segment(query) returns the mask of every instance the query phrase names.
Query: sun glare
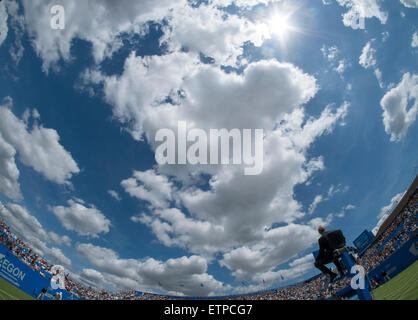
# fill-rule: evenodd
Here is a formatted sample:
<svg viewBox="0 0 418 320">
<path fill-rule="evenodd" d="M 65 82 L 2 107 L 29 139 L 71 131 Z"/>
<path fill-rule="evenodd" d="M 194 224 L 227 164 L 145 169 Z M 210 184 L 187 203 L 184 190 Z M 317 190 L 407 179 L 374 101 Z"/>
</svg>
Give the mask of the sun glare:
<svg viewBox="0 0 418 320">
<path fill-rule="evenodd" d="M 271 33 L 280 37 L 280 38 L 284 38 L 287 34 L 290 28 L 289 20 L 289 16 L 280 13 L 276 13 L 278 14 L 275 14 L 270 18 L 268 23 Z"/>
</svg>

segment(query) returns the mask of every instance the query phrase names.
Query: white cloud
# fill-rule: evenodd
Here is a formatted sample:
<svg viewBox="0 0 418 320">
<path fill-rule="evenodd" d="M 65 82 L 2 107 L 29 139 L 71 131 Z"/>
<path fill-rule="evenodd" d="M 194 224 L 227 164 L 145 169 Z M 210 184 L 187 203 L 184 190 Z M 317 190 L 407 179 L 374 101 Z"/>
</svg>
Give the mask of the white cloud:
<svg viewBox="0 0 418 320">
<path fill-rule="evenodd" d="M 233 4 L 238 7 L 251 7 L 259 4 L 263 4 L 268 5 L 266 4 L 282 1 L 280 0 L 209 0 L 209 3 L 219 6 L 224 7 L 226 7 L 232 4 Z"/>
<path fill-rule="evenodd" d="M 15 162 L 15 158 L 16 150 L 2 138 L 2 136 L 0 133 L 0 193 L 4 194 L 9 198 L 15 200 L 20 200 L 23 198 L 20 189 L 20 185 L 18 181 L 19 175 L 20 173 L 17 167 Z"/>
<path fill-rule="evenodd" d="M 321 49 L 321 51 L 324 57 L 328 59 L 327 60 L 331 62 L 335 60 L 339 54 L 339 50 L 336 45 L 328 47 L 327 47 L 324 45 Z"/>
<path fill-rule="evenodd" d="M 129 125 L 128 129 L 136 139 L 140 139 L 145 129 L 148 141 L 153 142 L 155 133 L 160 128 L 177 128 L 177 121 L 185 120 L 199 128 L 273 128 L 275 121 L 287 112 L 308 101 L 314 96 L 318 89 L 314 78 L 291 65 L 274 61 L 262 61 L 250 64 L 242 75 L 228 74 L 214 66 L 197 65 L 195 57 L 184 53 L 143 58 L 132 55 L 126 60 L 123 74 L 119 77 L 107 77 L 104 86 L 106 101 L 113 105 L 113 112 L 116 118 Z M 176 106 L 160 103 L 169 95 L 181 104 Z M 180 89 L 187 95 L 187 100 L 175 96 Z M 254 105 L 258 106 L 259 117 L 253 117 Z M 236 116 L 230 117 L 233 112 Z"/>
<path fill-rule="evenodd" d="M 235 65 L 238 56 L 242 55 L 244 42 L 251 41 L 256 46 L 260 46 L 265 38 L 271 37 L 267 29 L 253 23 L 246 19 L 242 18 L 237 15 L 228 15 L 225 11 L 217 9 L 212 6 L 203 4 L 198 7 L 194 8 L 187 6 L 174 10 L 168 17 L 168 24 L 164 29 L 164 35 L 160 42 L 167 42 L 170 51 L 179 51 L 183 46 L 197 53 L 201 53 L 214 59 L 217 63 L 225 65 Z"/>
<path fill-rule="evenodd" d="M 360 65 L 364 67 L 366 69 L 368 69 L 377 65 L 376 54 L 376 50 L 373 46 L 374 39 L 372 40 L 367 42 L 365 46 L 363 48 L 361 56 L 359 57 L 359 61 Z"/>
<path fill-rule="evenodd" d="M 88 269 L 82 269 L 82 271 L 78 274 L 69 273 L 69 277 L 70 279 L 79 283 L 85 286 L 86 287 L 91 287 L 100 290 L 107 288 L 108 286 L 113 284 L 102 274 L 102 273 L 94 269 L 86 268 Z"/>
<path fill-rule="evenodd" d="M 263 282 L 263 284 L 268 286 L 274 283 L 278 280 L 281 282 L 286 281 L 300 277 L 313 268 L 314 264 L 314 258 L 312 254 L 309 254 L 305 256 L 297 259 L 288 264 L 290 268 L 286 269 L 280 269 L 276 271 L 269 271 L 264 273 L 258 274 L 254 279 L 260 283 Z"/>
<path fill-rule="evenodd" d="M 350 204 L 346 206 L 345 209 L 346 210 L 351 210 L 356 208 L 357 207 L 351 204 Z"/>
<path fill-rule="evenodd" d="M 173 199 L 171 193 L 172 184 L 165 175 L 159 175 L 153 170 L 149 170 L 144 172 L 136 171 L 133 173 L 133 177 L 122 181 L 121 185 L 125 190 L 129 194 L 133 197 L 149 202 L 153 207 L 160 208 L 164 208 L 168 206 L 168 202 Z"/>
<path fill-rule="evenodd" d="M 381 70 L 378 68 L 376 68 L 374 74 L 375 72 L 375 75 L 378 81 L 380 88 L 384 88 L 384 85 L 382 77 L 383 77 Z"/>
<path fill-rule="evenodd" d="M 120 201 L 123 199 L 120 196 L 116 191 L 112 190 L 108 190 L 108 194 L 114 199 L 118 201 Z"/>
<path fill-rule="evenodd" d="M 401 2 L 405 7 L 412 8 L 418 8 L 418 0 L 401 0 Z"/>
<path fill-rule="evenodd" d="M 354 29 L 358 29 L 358 17 L 365 18 L 377 18 L 382 24 L 386 24 L 388 16 L 387 12 L 383 11 L 380 5 L 383 2 L 380 0 L 336 0 L 342 6 L 349 8 L 348 12 L 343 14 L 343 22 L 345 26 L 350 27 Z"/>
<path fill-rule="evenodd" d="M 19 3 L 13 0 L 8 0 L 4 2 L 9 15 L 9 24 L 11 28 L 14 32 L 14 43 L 9 46 L 9 52 L 13 60 L 18 64 L 22 57 L 23 56 L 24 48 L 22 44 L 22 39 L 24 34 L 25 28 L 24 17 L 18 13 L 20 7 Z M 0 43 L 1 45 L 1 38 Z"/>
<path fill-rule="evenodd" d="M 386 42 L 389 37 L 390 37 L 390 33 L 387 31 L 383 32 L 382 33 L 382 42 Z"/>
<path fill-rule="evenodd" d="M 55 262 L 60 263 L 66 266 L 71 266 L 71 260 L 64 255 L 61 250 L 55 247 L 48 247 L 47 243 L 54 243 L 60 245 L 65 244 L 69 246 L 72 241 L 66 236 L 60 236 L 53 232 L 46 231 L 38 220 L 33 216 L 23 207 L 16 204 L 6 204 L 4 207 L 0 202 L 0 214 L 15 233 L 30 244 L 36 252 L 43 256 L 44 255 L 54 260 Z"/>
<path fill-rule="evenodd" d="M 184 0 L 164 0 L 160 1 L 146 0 L 141 1 L 131 0 L 120 0 L 117 4 L 112 0 L 90 0 L 86 1 L 66 0 L 23 0 L 26 25 L 35 50 L 43 60 L 43 68 L 46 73 L 51 66 L 55 66 L 62 59 L 67 62 L 71 60 L 70 51 L 73 39 L 78 38 L 91 42 L 93 47 L 93 55 L 96 62 L 100 62 L 105 58 L 110 56 L 123 44 L 118 37 L 122 32 L 130 32 L 143 33 L 143 23 L 152 20 L 161 20 L 170 8 L 186 4 Z M 49 10 L 54 5 L 60 5 L 64 6 L 66 24 L 64 30 L 53 30 L 50 26 L 51 15 Z"/>
<path fill-rule="evenodd" d="M 308 213 L 311 214 L 316 210 L 317 205 L 323 201 L 324 200 L 322 196 L 323 195 L 317 195 L 314 199 L 311 205 L 309 206 Z"/>
<path fill-rule="evenodd" d="M 6 10 L 6 7 L 4 3 L 0 3 L 0 47 L 7 37 L 8 31 L 8 26 L 7 22 L 8 18 L 8 14 Z"/>
<path fill-rule="evenodd" d="M 178 120 L 186 120 L 190 119 L 189 123 L 201 128 L 232 128 L 237 127 L 248 128 L 273 127 L 276 120 L 287 111 L 309 100 L 317 90 L 315 79 L 303 73 L 291 65 L 270 61 L 261 62 L 248 67 L 244 75 L 238 76 L 233 74 L 229 75 L 212 66 L 202 66 L 197 64 L 197 59 L 184 53 L 177 53 L 165 56 L 142 58 L 132 55 L 126 60 L 123 74 L 119 77 L 103 77 L 106 102 L 112 103 L 114 116 L 124 124 L 136 140 L 141 139 L 145 128 L 148 141 L 153 145 L 155 132 L 161 128 L 176 128 Z M 169 95 L 181 105 L 175 106 L 160 103 Z M 254 103 L 265 110 L 260 110 L 259 117 L 252 117 Z M 187 169 L 173 166 L 178 176 L 183 172 L 187 176 Z M 174 94 L 180 90 L 187 94 L 188 99 L 179 98 Z M 209 165 L 201 170 L 213 170 Z M 240 116 L 230 117 L 231 112 Z M 267 89 L 271 94 L 266 94 Z"/>
<path fill-rule="evenodd" d="M 273 229 L 267 232 L 265 238 L 265 243 L 260 243 L 251 247 L 241 246 L 224 254 L 222 259 L 219 264 L 228 268 L 237 279 L 244 280 L 255 277 L 260 274 L 270 271 L 294 256 L 295 252 L 299 252 L 313 244 L 318 237 L 316 231 L 311 227 L 291 224 L 290 225 Z"/>
<path fill-rule="evenodd" d="M 9 108 L 11 107 L 11 101 L 8 106 L 0 106 L 0 134 L 5 141 L 16 150 L 22 163 L 29 166 L 49 180 L 59 184 L 68 184 L 73 174 L 77 174 L 80 170 L 71 155 L 59 142 L 59 134 L 53 129 L 44 128 L 43 126 L 36 123 L 30 129 L 24 121 L 17 118 Z"/>
<path fill-rule="evenodd" d="M 120 77 L 116 76 L 107 77 L 101 76 L 104 81 L 104 86 L 105 100 L 113 106 L 113 115 L 122 123 L 127 125 L 127 129 L 136 140 L 141 140 L 143 133 L 144 119 L 151 115 L 147 114 L 154 108 L 152 107 L 162 102 L 166 97 L 171 96 L 175 99 L 175 94 L 179 90 L 185 76 L 193 71 L 199 57 L 193 57 L 185 53 L 175 53 L 164 56 L 138 57 L 133 53 L 126 59 L 123 73 Z M 164 121 L 168 118 L 165 116 Z"/>
<path fill-rule="evenodd" d="M 335 216 L 339 218 L 343 218 L 345 216 L 346 212 L 352 210 L 356 208 L 357 207 L 351 204 L 350 204 L 346 206 L 341 209 L 339 213 L 335 214 Z"/>
<path fill-rule="evenodd" d="M 338 72 L 339 74 L 343 74 L 346 68 L 346 64 L 345 60 L 340 60 L 338 65 L 334 70 Z"/>
<path fill-rule="evenodd" d="M 328 199 L 334 196 L 335 194 L 340 193 L 344 193 L 348 191 L 349 189 L 349 187 L 347 186 L 344 187 L 340 184 L 336 185 L 338 186 L 331 185 L 328 191 L 327 196 L 328 194 Z"/>
<path fill-rule="evenodd" d="M 383 77 L 381 70 L 377 67 L 378 63 L 376 57 L 377 51 L 374 47 L 375 39 L 371 39 L 373 40 L 367 42 L 362 51 L 362 53 L 360 57 L 359 58 L 359 64 L 366 69 L 370 69 L 372 68 L 377 79 L 380 87 L 383 88 L 384 86 L 382 77 Z"/>
<path fill-rule="evenodd" d="M 93 206 L 87 207 L 76 199 L 67 201 L 68 207 L 58 206 L 49 207 L 49 210 L 53 212 L 59 220 L 65 229 L 76 231 L 79 235 L 86 236 L 97 237 L 101 233 L 108 233 L 111 225 L 111 223 L 98 209 Z"/>
<path fill-rule="evenodd" d="M 405 73 L 400 83 L 385 94 L 380 103 L 384 111 L 383 114 L 383 121 L 386 133 L 391 135 L 391 141 L 399 141 L 405 136 L 409 127 L 415 122 L 418 110 L 418 75 L 412 75 L 409 73 Z M 409 110 L 408 105 L 410 105 Z"/>
<path fill-rule="evenodd" d="M 330 225 L 334 218 L 334 214 L 330 213 L 325 217 L 317 217 L 312 219 L 309 223 L 309 224 L 313 229 L 318 230 L 316 229 L 320 226 L 325 226 L 323 227 Z"/>
<path fill-rule="evenodd" d="M 338 59 L 340 52 L 337 46 L 333 45 L 328 47 L 324 45 L 323 45 L 321 49 L 324 58 L 325 58 L 329 61 L 330 65 L 333 69 L 335 71 L 341 75 L 343 74 L 347 66 L 347 62 L 343 59 Z"/>
<path fill-rule="evenodd" d="M 77 252 L 86 259 L 103 275 L 107 282 L 117 288 L 126 289 L 135 289 L 143 291 L 148 291 L 163 290 L 171 294 L 198 295 L 204 296 L 213 294 L 216 292 L 221 292 L 228 288 L 207 273 L 207 263 L 204 258 L 197 256 L 183 257 L 164 261 L 160 261 L 150 258 L 141 260 L 135 259 L 124 259 L 119 257 L 116 252 L 110 249 L 97 246 L 90 244 L 79 244 L 77 247 Z M 84 275 L 94 279 L 101 279 L 102 277 L 96 272 L 88 271 L 84 271 Z"/>
<path fill-rule="evenodd" d="M 348 186 L 344 187 L 343 188 L 341 184 L 337 185 L 338 186 L 331 185 L 329 189 L 328 188 L 327 196 L 318 195 L 316 196 L 311 204 L 308 209 L 308 213 L 311 214 L 316 210 L 316 208 L 321 202 L 328 201 L 337 194 L 339 193 L 343 193 L 348 192 L 349 188 Z M 348 205 L 347 207 L 343 208 L 339 215 L 336 216 L 342 217 L 344 215 L 344 211 L 346 210 L 350 210 L 356 208 L 352 205 Z"/>
<path fill-rule="evenodd" d="M 381 226 L 389 216 L 395 208 L 404 195 L 405 193 L 406 192 L 401 192 L 393 197 L 388 205 L 382 207 L 380 212 L 377 218 L 379 219 L 377 224 L 373 230 L 372 229 L 373 234 L 376 234 Z"/>
<path fill-rule="evenodd" d="M 418 32 L 414 32 L 412 39 L 411 46 L 414 48 L 418 47 Z"/>
</svg>

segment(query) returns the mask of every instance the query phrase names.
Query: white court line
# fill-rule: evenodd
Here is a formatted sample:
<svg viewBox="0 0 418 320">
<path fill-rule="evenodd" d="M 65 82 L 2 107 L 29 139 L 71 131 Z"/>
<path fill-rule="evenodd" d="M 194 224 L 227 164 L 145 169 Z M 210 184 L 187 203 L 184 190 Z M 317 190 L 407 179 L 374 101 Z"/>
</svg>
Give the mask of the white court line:
<svg viewBox="0 0 418 320">
<path fill-rule="evenodd" d="M 21 300 L 17 298 L 13 295 L 11 294 L 10 294 L 5 291 L 1 289 L 0 290 L 1 292 L 6 295 L 13 298 L 13 300 Z"/>
</svg>

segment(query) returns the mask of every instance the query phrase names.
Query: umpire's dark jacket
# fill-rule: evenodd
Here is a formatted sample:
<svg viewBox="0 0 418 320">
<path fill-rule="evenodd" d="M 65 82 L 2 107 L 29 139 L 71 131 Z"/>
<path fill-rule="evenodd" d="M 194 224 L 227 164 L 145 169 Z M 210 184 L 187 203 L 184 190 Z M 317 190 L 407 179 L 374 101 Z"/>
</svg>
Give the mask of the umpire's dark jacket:
<svg viewBox="0 0 418 320">
<path fill-rule="evenodd" d="M 329 231 L 325 231 L 321 236 L 318 241 L 319 245 L 319 252 L 317 257 L 316 260 L 320 260 L 325 261 L 332 259 L 332 255 L 334 250 L 329 246 L 328 238 L 327 234 L 328 236 Z"/>
</svg>

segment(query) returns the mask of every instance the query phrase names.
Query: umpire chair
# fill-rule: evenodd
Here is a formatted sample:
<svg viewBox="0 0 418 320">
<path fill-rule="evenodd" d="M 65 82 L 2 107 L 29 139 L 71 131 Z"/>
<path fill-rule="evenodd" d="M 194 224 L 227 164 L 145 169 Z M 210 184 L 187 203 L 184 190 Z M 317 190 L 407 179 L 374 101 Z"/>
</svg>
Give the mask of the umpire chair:
<svg viewBox="0 0 418 320">
<path fill-rule="evenodd" d="M 327 233 L 328 241 L 329 245 L 334 251 L 334 257 L 342 262 L 345 267 L 350 275 L 356 275 L 356 273 L 352 273 L 353 268 L 356 264 L 356 260 L 353 254 L 358 252 L 356 248 L 346 246 L 346 240 L 341 230 L 337 230 Z M 365 285 L 363 289 L 359 288 L 355 290 L 360 300 L 372 300 L 372 297 L 369 291 L 370 286 L 368 282 L 369 281 L 365 281 Z"/>
</svg>

